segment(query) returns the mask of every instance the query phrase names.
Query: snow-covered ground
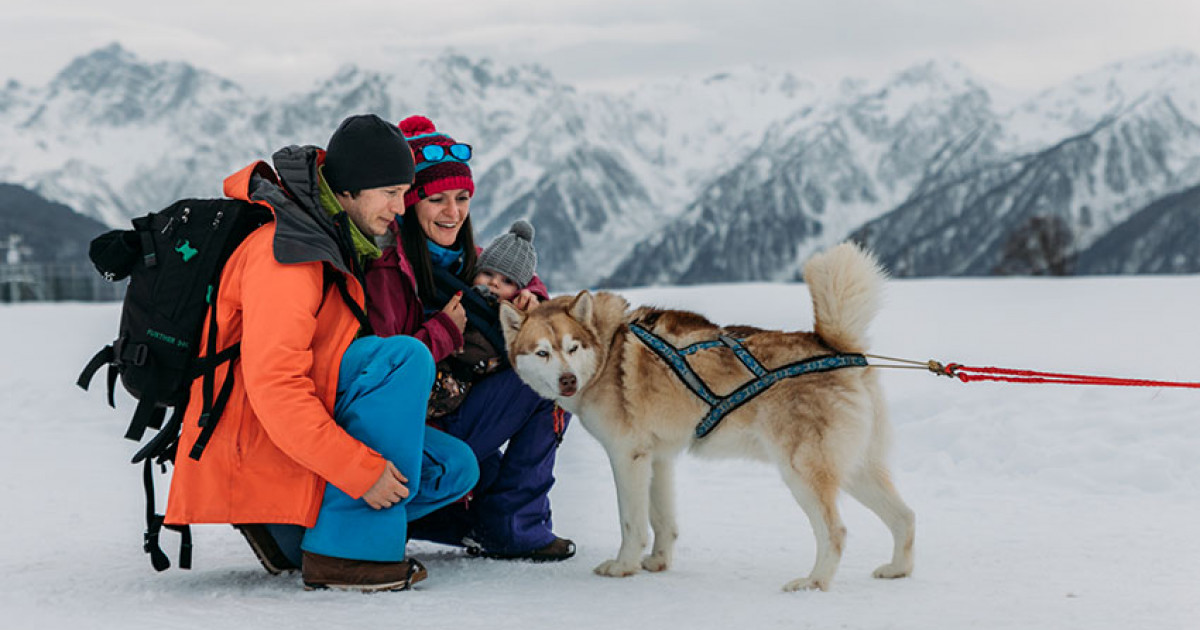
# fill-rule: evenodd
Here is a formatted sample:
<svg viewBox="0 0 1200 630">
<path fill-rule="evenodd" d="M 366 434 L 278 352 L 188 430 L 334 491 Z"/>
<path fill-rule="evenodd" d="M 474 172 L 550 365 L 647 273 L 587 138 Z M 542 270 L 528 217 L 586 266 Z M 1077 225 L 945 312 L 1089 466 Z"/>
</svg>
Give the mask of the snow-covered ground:
<svg viewBox="0 0 1200 630">
<path fill-rule="evenodd" d="M 678 477 L 681 533 L 674 570 L 618 580 L 596 577 L 590 568 L 615 553 L 619 539 L 614 494 L 604 453 L 580 427 L 572 427 L 561 450 L 553 499 L 557 531 L 579 543 L 579 557 L 555 566 L 470 559 L 449 548 L 414 543 L 409 550 L 430 568 L 430 578 L 414 592 L 369 595 L 302 591 L 299 576 L 267 576 L 235 531 L 226 526 L 198 526 L 194 569 L 155 574 L 141 550 L 142 502 L 139 468 L 126 463 L 135 446 L 121 437 L 132 406 L 126 396 L 110 411 L 97 384 L 86 394 L 72 385 L 79 368 L 115 331 L 118 305 L 0 304 L 0 626 L 11 628 L 487 628 L 820 628 L 1185 630 L 1200 626 L 1200 390 L 960 383 L 919 371 L 889 370 L 885 375 L 895 430 L 894 467 L 899 488 L 918 515 L 916 573 L 910 580 L 880 581 L 869 576 L 891 553 L 887 530 L 851 499 L 842 502 L 850 538 L 831 592 L 782 593 L 780 585 L 809 571 L 814 547 L 809 525 L 771 468 L 754 462 L 682 460 Z M 873 329 L 876 353 L 914 359 L 1200 382 L 1200 276 L 1049 280 L 929 280 L 890 282 L 887 306 Z M 801 329 L 812 323 L 803 285 L 731 285 L 630 291 L 631 301 L 699 310 L 719 322 Z M 164 546 L 174 555 L 177 540 L 172 533 Z"/>
</svg>

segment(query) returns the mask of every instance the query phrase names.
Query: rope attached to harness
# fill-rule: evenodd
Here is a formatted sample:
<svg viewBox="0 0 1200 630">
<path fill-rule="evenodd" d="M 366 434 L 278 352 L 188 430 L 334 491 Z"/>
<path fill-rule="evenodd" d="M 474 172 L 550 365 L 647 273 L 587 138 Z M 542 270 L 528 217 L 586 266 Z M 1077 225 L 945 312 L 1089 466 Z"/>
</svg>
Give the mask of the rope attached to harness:
<svg viewBox="0 0 1200 630">
<path fill-rule="evenodd" d="M 783 366 L 774 370 L 768 370 L 741 344 L 739 339 L 723 334 L 715 341 L 701 342 L 681 349 L 674 346 L 637 324 L 630 324 L 629 328 L 641 341 L 667 363 L 686 386 L 709 405 L 710 409 L 695 429 L 695 438 L 702 438 L 714 430 L 724 417 L 746 403 L 778 381 L 807 374 L 825 372 L 848 367 L 867 367 L 866 356 L 859 354 L 832 354 L 813 357 Z M 699 350 L 721 346 L 729 348 L 756 378 L 723 397 L 712 392 L 689 365 L 685 357 Z"/>
<path fill-rule="evenodd" d="M 926 369 L 937 375 L 955 378 L 965 383 L 980 381 L 992 381 L 1016 383 L 1120 386 L 1147 387 L 1171 387 L 1200 389 L 1200 383 L 1138 379 L 1049 372 L 993 367 L 979 367 L 967 366 L 956 363 L 943 364 L 934 360 L 924 362 L 867 354 L 869 358 L 896 362 L 908 365 L 883 365 L 871 364 L 875 367 Z"/>
</svg>

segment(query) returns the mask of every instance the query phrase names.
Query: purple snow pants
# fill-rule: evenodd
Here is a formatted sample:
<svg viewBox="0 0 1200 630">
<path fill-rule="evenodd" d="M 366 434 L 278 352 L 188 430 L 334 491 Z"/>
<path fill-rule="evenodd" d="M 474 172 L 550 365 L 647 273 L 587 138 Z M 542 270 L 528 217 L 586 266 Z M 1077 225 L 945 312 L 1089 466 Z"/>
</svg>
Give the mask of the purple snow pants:
<svg viewBox="0 0 1200 630">
<path fill-rule="evenodd" d="M 492 553 L 521 553 L 541 548 L 554 540 L 548 494 L 555 481 L 553 473 L 558 440 L 554 430 L 553 403 L 540 397 L 520 379 L 513 370 L 507 369 L 475 384 L 459 409 L 440 419 L 442 428 L 451 435 L 467 443 L 479 460 L 480 476 L 468 504 L 455 503 L 409 524 L 410 537 L 461 546 L 463 537 L 469 536 Z"/>
</svg>

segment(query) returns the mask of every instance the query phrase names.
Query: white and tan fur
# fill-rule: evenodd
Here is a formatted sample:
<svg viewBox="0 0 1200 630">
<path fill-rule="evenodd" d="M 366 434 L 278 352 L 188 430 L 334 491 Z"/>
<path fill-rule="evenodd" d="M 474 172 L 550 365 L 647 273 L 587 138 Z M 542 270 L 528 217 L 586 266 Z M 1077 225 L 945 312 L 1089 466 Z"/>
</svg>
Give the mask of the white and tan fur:
<svg viewBox="0 0 1200 630">
<path fill-rule="evenodd" d="M 804 276 L 814 302 L 815 333 L 770 331 L 746 327 L 718 327 L 695 313 L 642 307 L 632 311 L 618 294 L 584 292 L 547 301 L 525 314 L 506 304 L 501 309 L 502 326 L 515 370 L 535 391 L 574 414 L 607 451 L 616 483 L 622 542 L 616 557 L 595 567 L 596 574 L 625 577 L 641 570 L 660 571 L 669 568 L 677 535 L 673 483 L 674 460 L 685 448 L 706 456 L 747 457 L 773 462 L 813 526 L 818 549 L 810 575 L 786 583 L 784 590 L 828 589 L 840 562 L 846 531 L 836 505 L 839 489 L 844 489 L 885 521 L 894 539 L 893 559 L 873 572 L 879 578 L 907 577 L 913 569 L 914 515 L 892 485 L 886 462 L 890 433 L 881 388 L 873 368 L 846 368 L 782 380 L 728 415 L 709 436 L 697 439 L 693 432 L 708 408 L 661 359 L 632 334 L 627 326 L 635 321 L 679 348 L 726 333 L 743 338 L 743 345 L 768 369 L 831 352 L 866 352 L 866 329 L 878 309 L 884 275 L 872 257 L 847 243 L 815 256 L 806 266 Z M 690 365 L 716 395 L 725 395 L 754 378 L 729 349 L 713 347 L 688 356 Z M 649 556 L 641 557 L 649 540 L 648 522 L 655 536 Z"/>
</svg>

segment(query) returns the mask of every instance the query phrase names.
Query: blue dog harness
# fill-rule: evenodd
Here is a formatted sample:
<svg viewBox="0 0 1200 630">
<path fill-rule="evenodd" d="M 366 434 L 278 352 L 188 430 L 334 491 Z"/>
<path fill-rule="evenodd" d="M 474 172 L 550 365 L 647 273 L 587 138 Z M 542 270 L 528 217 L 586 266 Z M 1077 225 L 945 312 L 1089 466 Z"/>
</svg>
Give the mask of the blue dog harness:
<svg viewBox="0 0 1200 630">
<path fill-rule="evenodd" d="M 741 343 L 740 339 L 722 333 L 715 341 L 699 342 L 683 348 L 677 348 L 638 324 L 630 324 L 629 328 L 640 340 L 666 362 L 689 389 L 709 405 L 710 409 L 695 429 L 695 437 L 702 438 L 714 430 L 724 417 L 782 379 L 850 367 L 866 367 L 868 363 L 864 355 L 855 353 L 821 355 L 786 365 L 774 370 L 767 370 Z M 700 350 L 722 346 L 730 348 L 737 357 L 757 378 L 743 385 L 727 396 L 723 397 L 715 395 L 692 369 L 685 357 Z"/>
</svg>

